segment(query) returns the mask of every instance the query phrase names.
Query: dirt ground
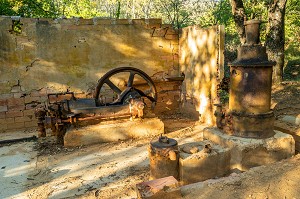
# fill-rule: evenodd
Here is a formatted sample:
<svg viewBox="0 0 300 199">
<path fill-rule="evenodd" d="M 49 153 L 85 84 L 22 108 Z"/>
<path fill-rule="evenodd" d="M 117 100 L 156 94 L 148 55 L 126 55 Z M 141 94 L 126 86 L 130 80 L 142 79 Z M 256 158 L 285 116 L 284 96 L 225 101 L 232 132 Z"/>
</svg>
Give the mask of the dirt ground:
<svg viewBox="0 0 300 199">
<path fill-rule="evenodd" d="M 152 137 L 140 139 L 101 144 L 85 147 L 80 147 L 67 149 L 55 145 L 53 137 L 47 137 L 46 139 L 0 146 L 0 198 L 34 198 L 38 199 L 49 198 L 136 198 L 135 185 L 140 182 L 147 181 L 149 177 L 149 164 L 147 148 Z M 300 198 L 300 175 L 300 154 L 291 158 L 269 165 L 255 168 L 243 173 L 233 173 L 228 177 L 206 181 L 200 185 L 202 194 L 192 194 L 191 190 L 200 188 L 194 184 L 182 189 L 183 198 L 269 198 Z M 273 88 L 272 104 L 276 118 L 279 119 L 284 115 L 296 116 L 300 114 L 300 82 L 287 82 Z M 202 139 L 199 130 L 205 127 L 178 114 L 174 114 L 162 117 L 169 137 L 176 138 L 179 144 Z M 0 135 L 2 140 L 20 136 L 21 137 L 35 135 L 36 131 L 26 131 Z"/>
</svg>

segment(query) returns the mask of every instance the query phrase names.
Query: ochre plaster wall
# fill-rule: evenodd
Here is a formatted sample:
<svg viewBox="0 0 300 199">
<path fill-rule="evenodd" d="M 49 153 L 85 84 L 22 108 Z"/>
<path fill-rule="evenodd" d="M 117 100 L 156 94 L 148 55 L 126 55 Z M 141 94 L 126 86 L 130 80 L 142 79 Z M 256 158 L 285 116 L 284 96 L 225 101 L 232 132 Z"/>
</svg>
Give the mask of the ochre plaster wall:
<svg viewBox="0 0 300 199">
<path fill-rule="evenodd" d="M 219 103 L 219 98 L 217 95 L 217 88 L 219 81 L 223 78 L 224 42 L 224 26 L 216 26 L 206 29 L 202 29 L 197 26 L 191 26 L 183 29 L 180 39 L 180 59 L 179 61 L 181 69 L 185 74 L 185 78 L 183 86 L 183 107 L 182 111 L 199 116 L 200 121 L 211 125 L 215 124 L 214 109 L 213 103 Z"/>
<path fill-rule="evenodd" d="M 76 93 L 78 97 L 86 97 L 90 95 L 99 78 L 112 68 L 127 66 L 139 68 L 148 74 L 156 82 L 162 81 L 168 76 L 179 76 L 178 35 L 169 25 L 161 25 L 161 19 L 114 20 L 106 19 L 42 19 L 20 18 L 21 34 L 14 33 L 12 26 L 14 20 L 10 17 L 0 17 L 0 131 L 12 129 L 20 129 L 37 126 L 34 116 L 34 109 L 45 102 L 49 93 L 65 91 L 68 89 Z"/>
<path fill-rule="evenodd" d="M 91 93 L 96 85 L 98 79 L 111 69 L 123 66 L 129 66 L 138 68 L 144 71 L 154 80 L 158 90 L 158 106 L 157 113 L 166 112 L 177 107 L 182 100 L 179 93 L 183 93 L 183 107 L 182 111 L 189 114 L 194 113 L 200 114 L 200 120 L 210 124 L 214 124 L 213 105 L 218 100 L 216 89 L 219 79 L 222 78 L 222 73 L 224 32 L 222 27 L 216 26 L 208 29 L 204 29 L 194 26 L 183 29 L 180 41 L 180 51 L 178 35 L 169 25 L 162 25 L 160 19 L 113 20 L 105 19 L 42 19 L 20 18 L 21 34 L 13 32 L 13 19 L 9 17 L 0 17 L 0 132 L 11 130 L 37 127 L 37 122 L 34 115 L 35 108 L 43 106 L 47 99 L 47 94 L 69 90 L 75 92 L 75 97 L 92 97 Z M 179 82 L 171 82 L 165 80 L 169 77 L 180 77 L 182 71 L 185 75 L 185 80 L 183 85 Z"/>
</svg>

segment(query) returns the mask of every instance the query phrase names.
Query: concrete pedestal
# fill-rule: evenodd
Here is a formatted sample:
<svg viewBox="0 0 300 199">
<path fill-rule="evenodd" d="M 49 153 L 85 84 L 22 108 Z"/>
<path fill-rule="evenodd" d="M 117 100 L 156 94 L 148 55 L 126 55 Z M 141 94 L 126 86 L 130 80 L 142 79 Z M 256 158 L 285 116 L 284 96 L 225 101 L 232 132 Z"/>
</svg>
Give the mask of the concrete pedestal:
<svg viewBox="0 0 300 199">
<path fill-rule="evenodd" d="M 278 161 L 293 156 L 295 153 L 295 142 L 292 136 L 275 130 L 275 135 L 269 138 L 264 139 L 260 139 L 244 138 L 226 135 L 220 129 L 216 128 L 205 128 L 203 133 L 204 138 L 224 147 L 230 149 L 231 157 L 230 161 L 231 169 L 238 169 L 244 171 L 248 170 L 253 167 L 257 166 L 264 165 Z"/>
<path fill-rule="evenodd" d="M 160 119 L 156 118 L 146 118 L 146 119 L 130 121 L 128 120 L 120 122 L 116 121 L 115 123 L 106 124 L 101 123 L 96 125 L 91 125 L 83 127 L 77 129 L 73 128 L 68 129 L 65 135 L 64 140 L 64 146 L 68 147 L 72 147 L 84 145 L 89 145 L 99 143 L 116 141 L 155 135 L 159 135 L 164 133 L 164 123 Z"/>
<path fill-rule="evenodd" d="M 229 149 L 225 149 L 220 146 L 208 141 L 198 142 L 190 143 L 180 146 L 181 150 L 180 151 L 179 168 L 180 180 L 184 185 L 189 184 L 206 180 L 211 178 L 220 177 L 224 176 L 230 172 L 230 153 Z M 209 149 L 205 148 L 208 144 L 211 148 Z M 188 153 L 191 151 L 193 153 Z"/>
</svg>

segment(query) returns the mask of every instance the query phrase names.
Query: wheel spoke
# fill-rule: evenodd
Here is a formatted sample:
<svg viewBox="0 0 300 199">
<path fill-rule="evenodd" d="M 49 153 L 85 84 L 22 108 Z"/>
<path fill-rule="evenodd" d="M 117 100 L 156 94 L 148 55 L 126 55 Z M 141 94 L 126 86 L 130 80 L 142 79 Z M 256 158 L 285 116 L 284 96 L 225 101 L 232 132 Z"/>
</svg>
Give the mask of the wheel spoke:
<svg viewBox="0 0 300 199">
<path fill-rule="evenodd" d="M 106 79 L 105 82 L 113 91 L 119 95 L 120 95 L 122 91 L 114 84 L 108 79 Z"/>
<path fill-rule="evenodd" d="M 135 73 L 132 71 L 130 71 L 130 75 L 128 80 L 127 87 L 132 87 Z"/>
</svg>

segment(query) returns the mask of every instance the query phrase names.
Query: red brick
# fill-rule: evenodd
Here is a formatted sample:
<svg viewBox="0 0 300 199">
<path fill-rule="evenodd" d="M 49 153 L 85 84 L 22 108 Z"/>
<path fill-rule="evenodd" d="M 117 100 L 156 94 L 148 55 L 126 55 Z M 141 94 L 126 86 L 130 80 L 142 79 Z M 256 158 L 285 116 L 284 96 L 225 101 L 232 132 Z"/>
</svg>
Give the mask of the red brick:
<svg viewBox="0 0 300 199">
<path fill-rule="evenodd" d="M 24 98 L 10 98 L 8 99 L 7 100 L 8 108 L 11 109 L 15 108 L 13 107 L 25 106 L 24 102 Z"/>
<path fill-rule="evenodd" d="M 24 122 L 16 122 L 12 124 L 8 124 L 7 126 L 7 129 L 11 129 L 9 130 L 14 129 L 21 129 L 25 127 L 25 126 Z"/>
<path fill-rule="evenodd" d="M 23 115 L 23 111 L 8 111 L 7 113 L 6 111 L 6 116 L 7 118 L 22 117 Z"/>
<path fill-rule="evenodd" d="M 21 105 L 19 106 L 13 106 L 8 108 L 8 111 L 21 111 L 25 109 L 25 105 Z"/>
<path fill-rule="evenodd" d="M 5 99 L 0 99 L 0 106 L 4 106 L 7 105 L 7 100 Z"/>
</svg>

